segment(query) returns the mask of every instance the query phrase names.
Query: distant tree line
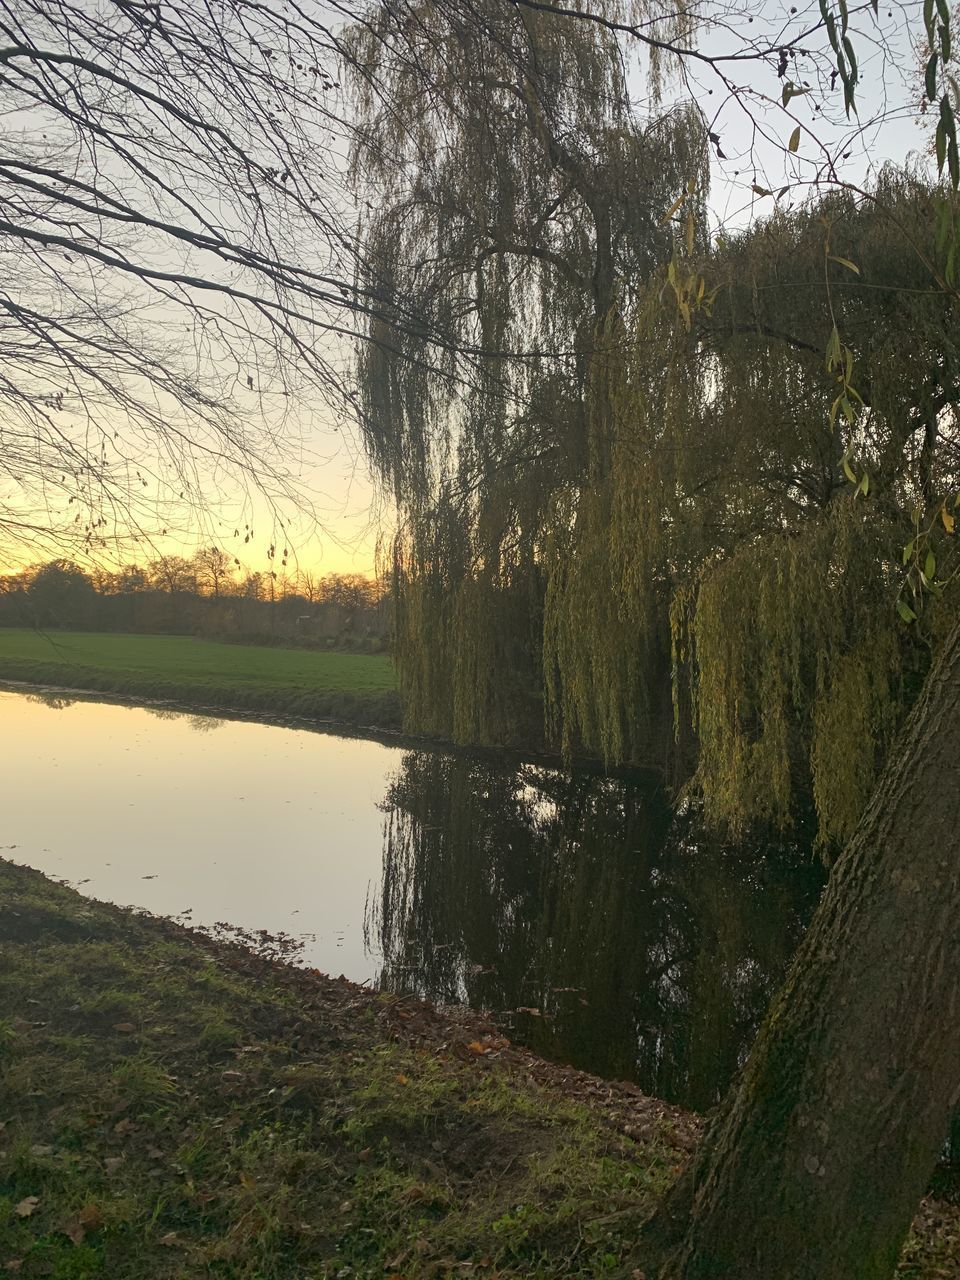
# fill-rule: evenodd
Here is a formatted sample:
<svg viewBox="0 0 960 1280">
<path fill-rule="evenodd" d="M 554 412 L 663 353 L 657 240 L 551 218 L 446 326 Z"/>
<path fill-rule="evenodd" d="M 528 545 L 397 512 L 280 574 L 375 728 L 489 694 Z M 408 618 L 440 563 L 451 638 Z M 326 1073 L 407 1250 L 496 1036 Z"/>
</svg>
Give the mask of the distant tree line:
<svg viewBox="0 0 960 1280">
<path fill-rule="evenodd" d="M 144 566 L 129 564 L 115 571 L 102 568 L 87 570 L 69 559 L 57 559 L 0 577 L 0 626 L 152 633 L 191 634 L 225 639 L 379 651 L 385 647 L 389 624 L 389 603 L 378 581 L 361 574 L 330 574 L 321 576 L 306 570 L 290 575 L 267 572 L 238 573 L 235 561 L 217 546 L 200 549 L 192 558 L 165 555 Z"/>
</svg>

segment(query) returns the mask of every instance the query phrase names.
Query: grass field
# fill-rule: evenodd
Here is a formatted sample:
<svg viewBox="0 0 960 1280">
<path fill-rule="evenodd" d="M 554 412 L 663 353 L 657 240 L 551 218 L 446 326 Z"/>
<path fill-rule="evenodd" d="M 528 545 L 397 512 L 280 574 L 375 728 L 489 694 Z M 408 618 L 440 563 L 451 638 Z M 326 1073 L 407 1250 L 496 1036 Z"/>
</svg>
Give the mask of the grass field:
<svg viewBox="0 0 960 1280">
<path fill-rule="evenodd" d="M 96 633 L 40 632 L 23 629 L 0 629 L 0 679 L 115 693 L 222 709 L 287 714 L 383 727 L 398 727 L 400 712 L 392 662 L 389 657 L 217 643 L 191 637 L 151 636 Z"/>
</svg>

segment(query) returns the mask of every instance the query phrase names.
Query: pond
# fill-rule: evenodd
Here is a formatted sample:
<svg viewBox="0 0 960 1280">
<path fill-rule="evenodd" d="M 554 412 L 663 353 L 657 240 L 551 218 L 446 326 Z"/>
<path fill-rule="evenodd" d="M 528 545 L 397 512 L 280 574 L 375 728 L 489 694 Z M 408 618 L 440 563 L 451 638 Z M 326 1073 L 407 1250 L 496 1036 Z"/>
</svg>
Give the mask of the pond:
<svg viewBox="0 0 960 1280">
<path fill-rule="evenodd" d="M 702 1109 L 717 1100 L 743 1056 L 817 900 L 823 873 L 799 841 L 731 848 L 705 837 L 692 813 L 673 814 L 661 786 L 650 776 L 619 777 L 435 750 L 412 750 L 363 739 L 164 710 L 0 691 L 0 717 L 5 741 L 0 854 L 69 882 L 93 896 L 210 926 L 218 922 L 302 937 L 304 963 L 389 989 L 492 1010 L 514 1039 L 545 1055 L 607 1076 L 635 1080 L 646 1092 Z"/>
</svg>

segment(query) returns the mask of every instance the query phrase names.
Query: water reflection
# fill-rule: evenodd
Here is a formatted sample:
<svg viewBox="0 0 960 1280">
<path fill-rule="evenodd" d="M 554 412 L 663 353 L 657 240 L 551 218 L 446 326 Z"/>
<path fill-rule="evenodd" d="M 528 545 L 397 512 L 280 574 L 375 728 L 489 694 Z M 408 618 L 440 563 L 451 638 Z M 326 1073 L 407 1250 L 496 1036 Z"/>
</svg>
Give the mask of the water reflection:
<svg viewBox="0 0 960 1280">
<path fill-rule="evenodd" d="M 361 981 L 373 979 L 380 959 L 365 952 L 362 931 L 364 905 L 380 875 L 382 818 L 378 807 L 401 752 L 377 743 L 176 711 L 83 699 L 50 714 L 55 703 L 0 689 L 0 741 L 6 745 L 0 791 L 0 845 L 14 847 L 3 854 L 81 887 L 84 894 L 130 904 L 211 927 L 219 922 L 303 938 L 305 963 Z"/>
<path fill-rule="evenodd" d="M 385 959 L 380 981 L 385 988 L 512 1013 L 516 1037 L 540 1052 L 607 1076 L 635 1079 L 648 1092 L 694 1107 L 705 1108 L 718 1099 L 746 1051 L 816 902 L 822 875 L 806 850 L 794 843 L 732 850 L 704 838 L 691 814 L 673 818 L 663 791 L 650 779 L 620 780 L 529 766 L 507 768 L 462 757 L 409 752 L 386 792 L 382 891 L 367 913 L 368 940 L 377 942 Z"/>
<path fill-rule="evenodd" d="M 222 727 L 227 723 L 226 719 L 208 713 L 198 714 L 189 713 L 180 710 L 158 707 L 144 707 L 146 713 L 160 720 L 183 722 L 195 732 L 203 734 L 214 731 Z"/>
<path fill-rule="evenodd" d="M 52 710 L 62 710 L 70 708 L 77 699 L 68 697 L 54 691 L 40 691 L 35 693 L 23 694 L 24 698 L 31 703 L 42 705 Z"/>
<path fill-rule="evenodd" d="M 664 793 L 649 778 L 624 780 L 424 751 L 406 752 L 380 743 L 153 708 L 0 691 L 0 727 L 7 732 L 0 838 L 17 859 L 82 886 L 87 893 L 212 925 L 218 921 L 304 937 L 306 963 L 362 981 L 379 975 L 387 988 L 490 1008 L 513 1018 L 513 1035 L 541 1052 L 609 1076 L 634 1079 L 649 1091 L 702 1109 L 717 1099 L 746 1049 L 814 905 L 820 872 L 802 847 L 769 843 L 734 851 L 705 840 L 691 814 L 673 819 Z"/>
</svg>

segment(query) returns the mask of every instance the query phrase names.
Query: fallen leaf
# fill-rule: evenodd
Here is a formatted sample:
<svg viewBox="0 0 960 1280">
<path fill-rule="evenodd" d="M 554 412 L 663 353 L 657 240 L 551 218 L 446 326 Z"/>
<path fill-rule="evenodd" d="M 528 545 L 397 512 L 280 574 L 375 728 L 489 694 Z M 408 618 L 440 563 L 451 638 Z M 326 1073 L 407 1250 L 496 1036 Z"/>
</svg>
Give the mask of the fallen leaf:
<svg viewBox="0 0 960 1280">
<path fill-rule="evenodd" d="M 91 1232 L 98 1230 L 102 1227 L 104 1222 L 102 1214 L 98 1207 L 93 1204 L 88 1204 L 82 1208 L 78 1216 L 81 1223 L 86 1230 Z"/>
<path fill-rule="evenodd" d="M 168 1232 L 162 1237 L 160 1239 L 158 1243 L 162 1246 L 167 1247 L 174 1247 L 179 1246 L 180 1242 L 176 1232 Z"/>
<path fill-rule="evenodd" d="M 18 1217 L 23 1218 L 31 1216 L 36 1209 L 39 1203 L 39 1197 L 34 1195 L 26 1197 L 17 1204 L 15 1208 L 15 1212 Z"/>
<path fill-rule="evenodd" d="M 23 1264 L 23 1259 L 11 1259 L 5 1263 L 5 1269 L 13 1273 L 19 1273 Z"/>
<path fill-rule="evenodd" d="M 105 1158 L 104 1163 L 105 1168 L 108 1173 L 115 1173 L 124 1162 L 124 1156 L 113 1156 Z"/>
<path fill-rule="evenodd" d="M 136 1028 L 135 1024 L 128 1022 L 121 1022 L 119 1023 L 113 1024 L 113 1030 L 118 1032 L 127 1033 L 136 1033 Z"/>
<path fill-rule="evenodd" d="M 395 1078 L 397 1083 L 405 1086 L 409 1084 L 409 1078 L 402 1073 L 398 1073 Z"/>
<path fill-rule="evenodd" d="M 66 1221 L 60 1228 L 61 1232 L 65 1235 L 77 1246 L 81 1245 L 84 1240 L 86 1232 L 84 1226 L 80 1221 L 79 1216 L 75 1215 Z"/>
</svg>

